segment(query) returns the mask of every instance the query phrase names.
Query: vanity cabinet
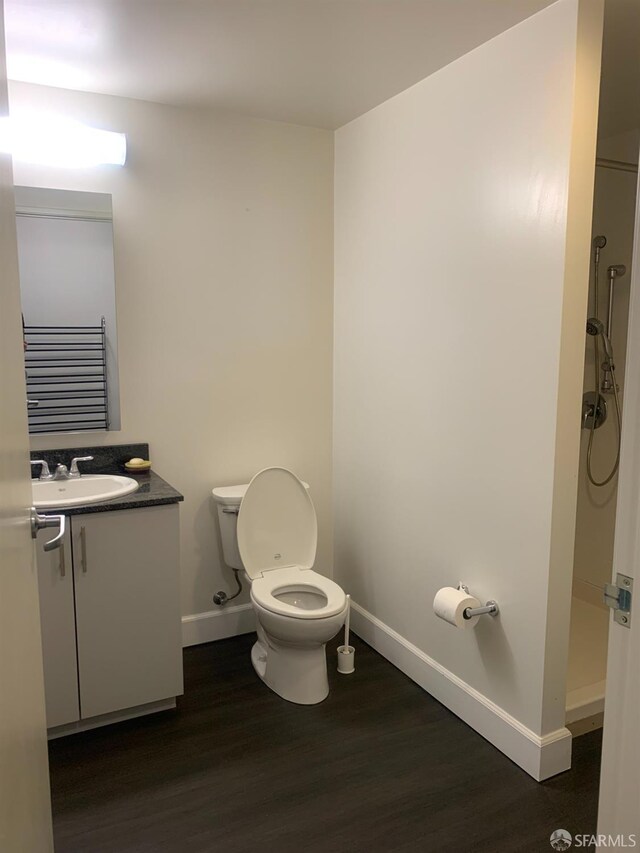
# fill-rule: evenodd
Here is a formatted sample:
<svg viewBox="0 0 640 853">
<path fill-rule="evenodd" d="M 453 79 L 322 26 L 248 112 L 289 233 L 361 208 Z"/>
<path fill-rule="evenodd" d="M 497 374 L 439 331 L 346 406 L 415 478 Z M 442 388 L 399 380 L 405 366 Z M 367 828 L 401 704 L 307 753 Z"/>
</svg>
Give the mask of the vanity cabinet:
<svg viewBox="0 0 640 853">
<path fill-rule="evenodd" d="M 107 715 L 171 699 L 182 693 L 182 661 L 179 574 L 179 536 L 177 503 L 139 508 L 68 516 L 69 527 L 62 550 L 45 553 L 40 543 L 50 537 L 50 530 L 38 537 L 38 565 L 48 728 Z"/>
</svg>

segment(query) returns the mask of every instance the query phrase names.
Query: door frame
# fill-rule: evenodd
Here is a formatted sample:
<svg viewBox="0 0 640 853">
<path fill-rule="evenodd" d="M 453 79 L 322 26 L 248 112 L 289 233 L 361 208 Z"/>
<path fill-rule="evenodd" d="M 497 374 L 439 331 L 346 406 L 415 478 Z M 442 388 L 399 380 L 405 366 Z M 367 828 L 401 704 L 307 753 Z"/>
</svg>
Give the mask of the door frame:
<svg viewBox="0 0 640 853">
<path fill-rule="evenodd" d="M 0 290 L 0 396 L 2 400 L 0 419 L 0 849 L 15 853 L 51 853 L 53 845 L 41 640 L 35 551 L 31 530 L 30 507 L 32 500 L 29 464 L 29 445 L 24 367 L 12 159 L 8 153 L 0 155 L 0 246 L 3 278 Z M 8 116 L 8 98 L 3 4 L 0 0 L 0 117 Z"/>
<path fill-rule="evenodd" d="M 640 573 L 636 568 L 640 560 L 640 172 L 636 186 L 636 206 L 631 275 L 627 349 L 625 367 L 625 393 L 622 420 L 621 456 L 619 470 L 612 578 L 619 573 L 633 577 L 636 582 L 632 604 L 630 629 L 623 627 L 610 618 L 606 683 L 602 762 L 598 816 L 598 834 L 611 835 L 638 833 L 637 842 L 640 842 L 640 736 L 636 717 L 640 706 L 640 609 L 636 600 L 640 595 Z"/>
</svg>

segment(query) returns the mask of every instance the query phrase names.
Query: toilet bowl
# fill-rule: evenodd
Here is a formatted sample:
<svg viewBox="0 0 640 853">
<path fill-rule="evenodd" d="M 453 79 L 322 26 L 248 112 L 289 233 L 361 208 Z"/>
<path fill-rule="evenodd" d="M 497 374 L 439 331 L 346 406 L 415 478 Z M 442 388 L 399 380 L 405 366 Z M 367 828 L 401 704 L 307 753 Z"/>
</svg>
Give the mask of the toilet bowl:
<svg viewBox="0 0 640 853">
<path fill-rule="evenodd" d="M 251 584 L 251 602 L 257 618 L 257 640 L 252 649 L 251 658 L 255 670 L 264 683 L 284 699 L 299 704 L 315 704 L 325 699 L 329 692 L 325 645 L 342 627 L 346 619 L 347 603 L 345 593 L 338 584 L 313 570 L 317 545 L 317 518 L 306 485 L 287 469 L 275 467 L 260 471 L 247 486 L 225 487 L 212 490 L 218 509 L 225 562 L 233 568 L 244 570 Z"/>
</svg>

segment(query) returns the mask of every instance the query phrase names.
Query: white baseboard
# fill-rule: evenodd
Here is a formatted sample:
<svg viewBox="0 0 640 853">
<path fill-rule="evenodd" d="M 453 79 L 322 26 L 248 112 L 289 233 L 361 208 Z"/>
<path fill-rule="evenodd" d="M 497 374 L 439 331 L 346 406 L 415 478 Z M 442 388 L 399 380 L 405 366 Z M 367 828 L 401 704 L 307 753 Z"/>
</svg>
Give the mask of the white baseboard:
<svg viewBox="0 0 640 853">
<path fill-rule="evenodd" d="M 250 603 L 228 607 L 222 607 L 214 611 L 182 616 L 182 643 L 184 647 L 210 642 L 255 631 L 255 618 L 253 608 Z"/>
<path fill-rule="evenodd" d="M 537 780 L 541 781 L 566 770 L 571 767 L 571 732 L 564 727 L 541 737 L 529 729 L 508 713 L 430 657 L 356 603 L 352 602 L 351 624 L 355 633 L 409 677 Z"/>
</svg>

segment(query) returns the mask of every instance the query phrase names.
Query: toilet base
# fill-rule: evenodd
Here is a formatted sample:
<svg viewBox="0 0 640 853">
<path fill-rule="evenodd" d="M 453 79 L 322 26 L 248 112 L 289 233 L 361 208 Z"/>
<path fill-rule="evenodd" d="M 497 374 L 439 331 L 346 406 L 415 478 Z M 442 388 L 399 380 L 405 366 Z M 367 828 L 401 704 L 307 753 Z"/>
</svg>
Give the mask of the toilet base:
<svg viewBox="0 0 640 853">
<path fill-rule="evenodd" d="M 260 678 L 264 680 L 266 669 L 266 663 L 267 653 L 265 648 L 258 639 L 251 649 L 251 659 L 254 669 Z"/>
<path fill-rule="evenodd" d="M 329 694 L 326 659 L 326 644 L 303 647 L 282 645 L 266 636 L 260 626 L 258 632 L 258 639 L 252 648 L 251 655 L 252 664 L 257 674 L 266 685 L 283 699 L 293 703 L 307 705 L 316 704 L 323 701 Z"/>
</svg>

